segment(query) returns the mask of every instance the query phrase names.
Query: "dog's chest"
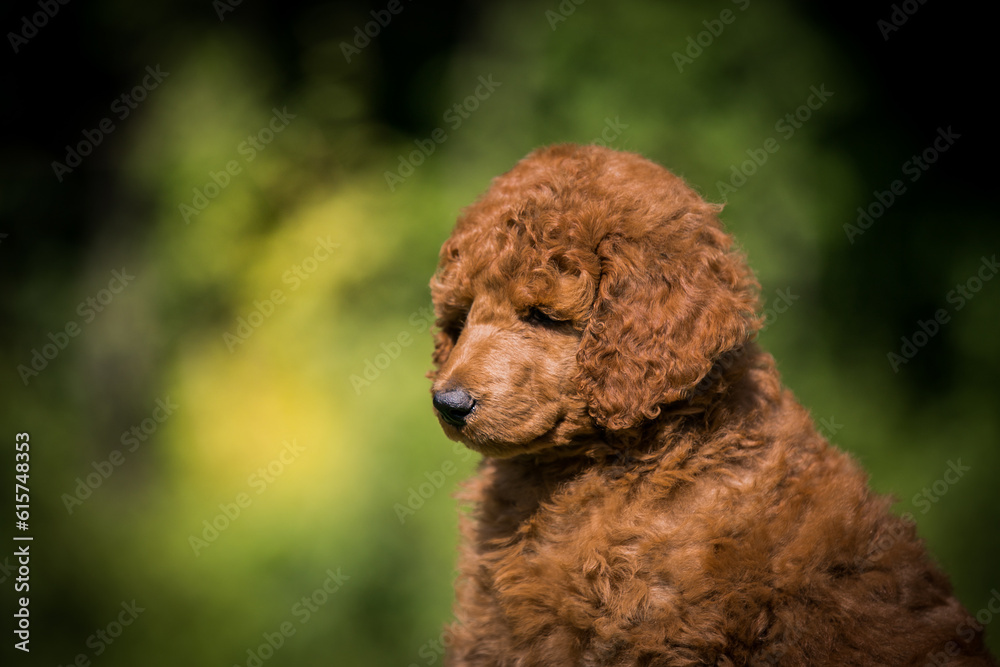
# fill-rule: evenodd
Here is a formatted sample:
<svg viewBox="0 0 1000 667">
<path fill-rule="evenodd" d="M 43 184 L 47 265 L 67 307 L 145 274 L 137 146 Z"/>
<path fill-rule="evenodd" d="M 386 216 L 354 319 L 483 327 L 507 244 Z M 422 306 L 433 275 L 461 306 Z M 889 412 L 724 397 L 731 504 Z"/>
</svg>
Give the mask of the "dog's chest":
<svg viewBox="0 0 1000 667">
<path fill-rule="evenodd" d="M 500 493 L 487 506 L 501 511 L 480 515 L 479 533 L 492 539 L 479 543 L 473 566 L 488 592 L 489 603 L 508 627 L 532 637 L 540 627 L 573 629 L 585 636 L 599 624 L 604 632 L 623 632 L 647 620 L 652 610 L 661 619 L 678 607 L 677 588 L 670 574 L 672 568 L 698 569 L 706 556 L 704 543 L 677 539 L 678 526 L 672 515 L 641 494 L 631 493 L 628 488 L 615 488 L 614 482 L 583 480 L 588 483 L 563 485 L 558 492 L 535 503 L 526 503 L 523 495 L 507 499 Z"/>
</svg>

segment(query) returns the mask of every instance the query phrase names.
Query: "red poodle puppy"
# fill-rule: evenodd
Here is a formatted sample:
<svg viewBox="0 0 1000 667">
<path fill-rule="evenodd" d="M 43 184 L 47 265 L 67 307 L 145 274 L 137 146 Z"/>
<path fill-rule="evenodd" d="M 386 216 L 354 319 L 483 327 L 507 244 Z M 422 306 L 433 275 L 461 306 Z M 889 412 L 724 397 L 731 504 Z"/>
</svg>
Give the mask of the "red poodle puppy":
<svg viewBox="0 0 1000 667">
<path fill-rule="evenodd" d="M 472 513 L 463 518 L 455 623 L 449 633 L 451 666 L 882 665 L 989 665 L 981 627 L 953 596 L 947 578 L 930 560 L 912 525 L 890 512 L 890 500 L 872 493 L 858 465 L 819 436 L 807 412 L 781 384 L 773 359 L 753 342 L 760 323 L 757 281 L 716 217 L 720 207 L 703 202 L 681 179 L 638 155 L 589 146 L 561 145 L 535 151 L 502 176 L 461 217 L 443 248 L 431 288 L 437 316 L 432 394 L 444 433 L 484 455 L 478 473 L 464 488 Z"/>
</svg>

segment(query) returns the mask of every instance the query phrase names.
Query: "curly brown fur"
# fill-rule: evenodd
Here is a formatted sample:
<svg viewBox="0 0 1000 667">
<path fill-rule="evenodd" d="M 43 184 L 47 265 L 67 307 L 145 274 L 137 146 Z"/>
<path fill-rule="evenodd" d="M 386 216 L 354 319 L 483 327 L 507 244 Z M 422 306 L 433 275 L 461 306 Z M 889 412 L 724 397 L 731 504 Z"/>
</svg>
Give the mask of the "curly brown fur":
<svg viewBox="0 0 1000 667">
<path fill-rule="evenodd" d="M 431 287 L 438 320 L 432 390 L 445 433 L 484 455 L 478 473 L 463 489 L 473 513 L 463 518 L 459 581 L 448 659 L 453 666 L 616 665 L 990 665 L 979 627 L 952 595 L 948 581 L 929 559 L 912 525 L 891 513 L 889 500 L 872 493 L 856 462 L 824 442 L 805 411 L 782 386 L 772 359 L 753 342 L 760 325 L 756 280 L 716 218 L 719 207 L 707 204 L 679 178 L 637 155 L 599 148 L 561 145 L 535 151 L 494 182 L 488 192 L 464 212 L 446 243 Z"/>
</svg>

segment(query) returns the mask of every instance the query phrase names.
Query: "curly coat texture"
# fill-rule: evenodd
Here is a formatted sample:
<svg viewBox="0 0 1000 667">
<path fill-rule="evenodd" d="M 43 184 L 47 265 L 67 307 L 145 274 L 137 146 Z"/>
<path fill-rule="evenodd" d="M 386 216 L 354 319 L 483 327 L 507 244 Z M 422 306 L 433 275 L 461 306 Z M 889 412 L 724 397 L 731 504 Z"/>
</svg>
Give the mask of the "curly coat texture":
<svg viewBox="0 0 1000 667">
<path fill-rule="evenodd" d="M 772 358 L 753 342 L 760 324 L 757 281 L 716 218 L 720 207 L 706 203 L 679 178 L 638 155 L 591 146 L 559 145 L 535 151 L 493 182 L 488 192 L 463 212 L 443 248 L 431 288 L 437 316 L 432 393 L 463 397 L 463 417 L 440 420 L 446 434 L 484 455 L 477 474 L 466 483 L 461 497 L 472 506 L 463 517 L 455 623 L 448 629 L 449 663 L 454 666 L 627 665 L 990 665 L 979 625 L 952 595 L 948 579 L 929 559 L 913 525 L 890 512 L 890 501 L 871 492 L 858 465 L 819 436 L 806 410 L 782 386 Z"/>
</svg>

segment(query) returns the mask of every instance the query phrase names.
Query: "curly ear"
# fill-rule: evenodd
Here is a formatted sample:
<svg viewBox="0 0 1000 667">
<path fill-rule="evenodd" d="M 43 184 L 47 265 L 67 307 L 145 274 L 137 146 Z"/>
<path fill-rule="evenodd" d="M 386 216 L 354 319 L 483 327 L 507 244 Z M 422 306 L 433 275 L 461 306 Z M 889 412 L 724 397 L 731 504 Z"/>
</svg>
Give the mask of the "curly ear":
<svg viewBox="0 0 1000 667">
<path fill-rule="evenodd" d="M 603 238 L 597 248 L 602 271 L 594 305 L 578 354 L 581 390 L 597 423 L 609 429 L 626 429 L 658 416 L 662 405 L 688 398 L 721 355 L 753 338 L 760 325 L 756 314 L 759 286 L 742 256 L 731 249 L 732 240 L 722 229 L 715 215 L 721 207 L 703 204 L 682 209 L 673 217 L 649 229 L 616 231 Z"/>
</svg>

